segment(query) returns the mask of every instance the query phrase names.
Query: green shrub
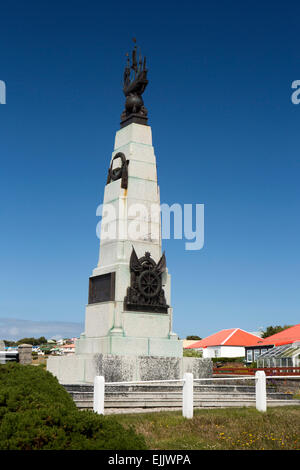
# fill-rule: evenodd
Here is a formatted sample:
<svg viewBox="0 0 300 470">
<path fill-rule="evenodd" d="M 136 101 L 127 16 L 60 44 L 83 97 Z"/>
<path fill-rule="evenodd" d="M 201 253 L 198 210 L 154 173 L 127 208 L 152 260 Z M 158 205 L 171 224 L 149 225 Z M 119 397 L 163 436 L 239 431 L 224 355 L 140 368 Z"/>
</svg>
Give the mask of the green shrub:
<svg viewBox="0 0 300 470">
<path fill-rule="evenodd" d="M 14 363 L 0 366 L 0 450 L 100 450 L 104 449 L 115 450 L 133 450 L 146 449 L 144 437 L 137 434 L 133 428 L 123 428 L 113 417 L 97 415 L 91 411 L 78 411 L 71 397 L 52 374 L 39 367 L 22 365 Z"/>
<path fill-rule="evenodd" d="M 247 366 L 250 368 L 257 368 L 257 362 L 255 361 L 253 362 L 249 365 Z"/>
<path fill-rule="evenodd" d="M 144 438 L 136 434 L 133 428 L 125 428 L 108 416 L 104 417 L 97 415 L 91 411 L 67 410 L 63 408 L 58 410 L 55 406 L 49 406 L 51 407 L 25 411 L 17 413 L 6 413 L 0 425 L 0 450 L 101 450 L 105 449 L 114 450 L 133 450 L 146 449 Z"/>
<path fill-rule="evenodd" d="M 227 357 L 214 357 L 210 359 L 212 359 L 213 363 L 223 363 L 221 364 L 230 363 L 244 363 L 245 359 L 244 357 L 231 357 L 233 358 Z"/>
<path fill-rule="evenodd" d="M 183 356 L 186 357 L 203 357 L 203 355 L 201 351 L 197 351 L 192 349 L 184 349 L 183 352 Z"/>
<path fill-rule="evenodd" d="M 59 408 L 64 408 L 72 410 L 77 409 L 71 397 L 52 374 L 39 367 L 29 365 L 25 366 L 17 363 L 9 363 L 0 367 L 0 421 L 6 412 L 19 412 L 31 409 L 37 409 L 53 405 Z"/>
</svg>

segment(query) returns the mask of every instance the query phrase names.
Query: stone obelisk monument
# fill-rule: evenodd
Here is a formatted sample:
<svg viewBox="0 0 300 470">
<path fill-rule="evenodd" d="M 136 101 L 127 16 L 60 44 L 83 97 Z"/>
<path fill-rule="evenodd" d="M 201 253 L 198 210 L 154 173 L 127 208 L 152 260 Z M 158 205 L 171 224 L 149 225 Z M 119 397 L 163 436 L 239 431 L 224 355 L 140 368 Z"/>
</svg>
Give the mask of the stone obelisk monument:
<svg viewBox="0 0 300 470">
<path fill-rule="evenodd" d="M 203 375 L 203 362 L 196 358 L 182 358 L 182 343 L 172 329 L 171 281 L 166 264 L 166 258 L 161 246 L 160 196 L 157 181 L 156 159 L 152 142 L 151 128 L 148 124 L 148 112 L 144 105 L 142 95 L 148 83 L 146 61 L 139 53 L 135 44 L 130 62 L 128 54 L 124 75 L 123 91 L 126 98 L 125 109 L 121 116 L 120 128 L 116 133 L 113 153 L 109 165 L 104 193 L 100 240 L 100 250 L 99 261 L 89 280 L 89 294 L 85 317 L 85 330 L 76 343 L 75 354 L 69 357 L 49 357 L 47 367 L 63 383 L 91 383 L 96 375 L 104 375 L 107 381 L 146 380 L 179 378 L 187 371 L 193 371 L 196 376 Z"/>
</svg>

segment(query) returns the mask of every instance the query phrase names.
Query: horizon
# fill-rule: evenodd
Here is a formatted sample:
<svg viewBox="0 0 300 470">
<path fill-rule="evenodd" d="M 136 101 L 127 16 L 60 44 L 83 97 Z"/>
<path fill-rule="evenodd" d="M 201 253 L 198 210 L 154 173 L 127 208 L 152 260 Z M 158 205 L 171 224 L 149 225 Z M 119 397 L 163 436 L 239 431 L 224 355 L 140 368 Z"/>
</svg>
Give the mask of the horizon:
<svg viewBox="0 0 300 470">
<path fill-rule="evenodd" d="M 34 337 L 36 339 L 42 337 L 46 337 L 47 340 L 51 340 L 68 339 L 76 337 L 79 338 L 80 336 L 79 330 L 83 332 L 84 330 L 84 323 L 66 322 L 58 322 L 36 321 L 2 318 L 0 316 L 0 340 L 11 341 L 17 342 L 21 339 Z M 256 331 L 247 331 L 249 334 L 258 335 L 264 332 L 268 327 L 272 326 L 274 327 L 279 326 L 289 328 L 297 325 L 298 324 L 290 325 L 283 324 L 281 325 L 267 325 L 263 330 L 262 328 Z M 203 339 L 221 331 L 239 329 L 246 332 L 243 328 L 235 327 L 228 327 L 213 332 L 201 338 Z M 54 334 L 43 334 L 43 331 L 49 329 L 57 332 Z M 200 336 L 195 334 L 191 333 L 183 337 L 179 337 L 180 340 L 184 340 L 189 336 Z M 58 330 L 66 331 L 70 334 L 60 334 Z"/>
<path fill-rule="evenodd" d="M 173 329 L 182 339 L 191 334 L 206 337 L 220 330 L 235 327 L 251 332 L 271 325 L 298 324 L 300 299 L 299 282 L 300 253 L 298 245 L 300 232 L 299 143 L 300 105 L 292 100 L 293 84 L 300 76 L 297 12 L 300 7 L 294 0 L 290 8 L 262 1 L 197 3 L 186 2 L 184 11 L 174 4 L 153 2 L 150 7 L 136 3 L 107 5 L 74 3 L 71 13 L 68 2 L 43 5 L 35 1 L 3 5 L 0 38 L 2 44 L 0 82 L 5 84 L 6 99 L 0 103 L 0 155 L 2 164 L 0 198 L 2 256 L 0 276 L 0 317 L 18 321 L 83 324 L 89 278 L 98 261 L 99 250 L 97 206 L 101 203 L 114 141 L 124 103 L 121 85 L 126 52 L 131 50 L 133 35 L 147 58 L 149 83 L 143 99 L 148 110 L 157 164 L 161 203 L 204 204 L 205 233 L 203 249 L 196 251 L 186 251 L 185 240 L 162 240 L 172 281 Z"/>
</svg>

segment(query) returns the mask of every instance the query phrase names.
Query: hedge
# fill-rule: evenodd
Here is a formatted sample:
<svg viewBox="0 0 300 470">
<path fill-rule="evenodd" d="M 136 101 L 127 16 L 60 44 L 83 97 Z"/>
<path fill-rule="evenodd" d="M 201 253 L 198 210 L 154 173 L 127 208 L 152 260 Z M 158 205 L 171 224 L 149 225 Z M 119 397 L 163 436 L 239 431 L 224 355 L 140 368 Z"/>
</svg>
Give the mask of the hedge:
<svg viewBox="0 0 300 470">
<path fill-rule="evenodd" d="M 212 359 L 213 363 L 244 363 L 245 359 L 245 357 L 214 357 L 210 359 Z"/>
<path fill-rule="evenodd" d="M 105 449 L 114 450 L 138 450 L 147 448 L 143 436 L 137 434 L 133 428 L 125 428 L 111 417 L 98 415 L 91 411 L 79 411 L 68 393 L 58 382 L 56 378 L 39 366 L 26 366 L 15 363 L 0 365 L 0 450 L 101 450 Z"/>
</svg>

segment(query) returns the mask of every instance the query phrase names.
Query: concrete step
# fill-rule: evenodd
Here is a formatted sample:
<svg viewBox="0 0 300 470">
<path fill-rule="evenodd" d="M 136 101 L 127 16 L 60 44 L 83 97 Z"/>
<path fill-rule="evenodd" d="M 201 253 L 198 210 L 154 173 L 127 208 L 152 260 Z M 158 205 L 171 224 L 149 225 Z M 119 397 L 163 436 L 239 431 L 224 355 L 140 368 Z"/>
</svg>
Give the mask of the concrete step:
<svg viewBox="0 0 300 470">
<path fill-rule="evenodd" d="M 129 408 L 131 409 L 125 408 L 105 408 L 105 415 L 116 414 L 126 414 L 145 413 L 149 413 L 167 411 L 180 411 L 183 409 L 180 407 L 173 407 L 165 408 L 161 407 L 157 408 Z M 220 403 L 213 405 L 209 403 L 204 402 L 201 407 L 195 405 L 195 408 L 207 409 L 226 408 L 240 408 L 241 406 L 240 402 L 224 403 L 220 404 Z M 295 405 L 300 406 L 300 399 L 296 404 L 294 399 L 292 404 L 289 400 L 285 402 L 281 400 L 279 402 L 275 401 L 271 401 L 267 406 L 269 407 L 288 406 Z M 254 407 L 256 403 L 250 403 L 246 404 L 245 402 L 241 407 Z"/>
<path fill-rule="evenodd" d="M 127 412 L 127 413 L 138 412 L 135 410 L 147 410 L 150 412 L 154 410 L 178 410 L 182 409 L 182 385 L 167 385 L 158 384 L 154 385 L 147 385 L 112 386 L 106 385 L 105 390 L 105 412 L 109 414 Z M 213 408 L 255 406 L 255 387 L 236 384 L 228 385 L 219 385 L 211 384 L 194 386 L 194 408 Z M 65 386 L 79 409 L 93 409 L 93 385 L 73 385 Z M 276 392 L 274 387 L 268 387 L 267 392 L 267 406 L 275 406 L 300 405 L 300 400 L 292 400 L 292 394 Z"/>
<path fill-rule="evenodd" d="M 129 412 L 134 409 L 147 409 L 150 411 L 154 409 L 162 410 L 165 409 L 182 409 L 182 402 L 178 402 L 174 401 L 170 402 L 165 401 L 161 402 L 157 401 L 145 402 L 133 402 L 132 403 L 126 402 L 105 402 L 105 409 L 127 410 Z M 234 407 L 242 407 L 255 406 L 255 399 L 252 400 L 248 399 L 241 400 L 229 399 L 214 401 L 216 400 L 194 401 L 194 408 L 211 408 Z M 300 406 L 300 400 L 267 400 L 267 407 L 282 406 Z M 93 409 L 93 403 L 84 401 L 85 402 L 78 402 L 77 405 L 79 409 Z"/>
<path fill-rule="evenodd" d="M 138 399 L 147 400 L 156 399 L 158 398 L 162 400 L 167 399 L 182 399 L 182 392 L 171 392 L 167 393 L 159 392 L 144 392 L 146 393 L 139 392 L 135 392 L 119 393 L 115 392 L 113 393 L 106 393 L 105 396 L 106 400 L 116 399 L 120 401 L 127 399 L 131 399 L 140 400 Z M 200 393 L 196 391 L 194 394 L 195 399 L 210 399 L 235 398 L 235 399 L 242 398 L 255 398 L 255 393 L 247 393 L 229 392 L 225 394 L 218 393 L 214 392 L 208 393 L 204 392 Z M 82 400 L 93 400 L 93 393 L 89 392 L 71 392 L 71 396 L 73 397 L 74 401 Z M 282 399 L 292 399 L 292 394 L 281 393 L 277 392 L 267 393 L 267 398 Z"/>
<path fill-rule="evenodd" d="M 165 398 L 157 397 L 138 397 L 140 398 L 132 397 L 105 397 L 105 404 L 112 404 L 120 406 L 124 405 L 125 406 L 137 404 L 141 404 L 141 406 L 147 406 L 154 403 L 160 403 L 160 406 L 166 403 L 168 406 L 173 403 L 182 404 L 182 397 Z M 246 401 L 255 401 L 255 396 L 253 395 L 251 396 L 238 396 L 198 397 L 194 397 L 194 403 L 202 402 L 206 401 L 207 402 L 237 401 L 241 402 Z M 276 397 L 267 397 L 268 402 L 280 401 L 289 402 L 294 402 L 297 400 L 288 399 L 284 399 Z M 77 405 L 86 403 L 91 404 L 93 403 L 93 399 L 78 399 L 74 400 Z"/>
<path fill-rule="evenodd" d="M 181 391 L 182 389 L 182 385 L 172 385 L 170 384 L 166 385 L 162 384 L 154 385 L 138 385 L 116 386 L 110 386 L 108 382 L 105 385 L 105 390 L 110 393 L 140 392 L 151 392 L 162 391 L 168 393 L 168 392 Z M 251 385 L 238 385 L 234 384 L 230 385 L 217 384 L 199 385 L 196 382 L 194 385 L 194 391 L 205 391 L 209 392 L 214 391 L 220 392 L 227 391 L 225 392 L 232 391 L 244 393 L 245 392 L 251 392 L 255 393 L 255 386 Z M 76 385 L 64 385 L 64 387 L 69 393 L 74 392 L 88 392 L 93 393 L 93 385 L 82 385 L 78 384 Z M 275 391 L 276 389 L 272 386 L 266 388 L 270 391 Z"/>
</svg>

